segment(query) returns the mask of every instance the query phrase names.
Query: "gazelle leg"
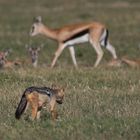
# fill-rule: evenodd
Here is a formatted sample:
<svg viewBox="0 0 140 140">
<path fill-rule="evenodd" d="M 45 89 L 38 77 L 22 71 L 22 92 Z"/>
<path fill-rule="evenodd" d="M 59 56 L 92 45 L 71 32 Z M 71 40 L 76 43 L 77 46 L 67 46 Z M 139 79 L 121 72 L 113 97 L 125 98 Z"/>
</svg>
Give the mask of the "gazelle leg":
<svg viewBox="0 0 140 140">
<path fill-rule="evenodd" d="M 99 64 L 103 56 L 103 51 L 99 43 L 96 43 L 91 40 L 90 41 L 90 42 L 92 46 L 95 50 L 97 54 L 97 58 L 95 62 L 94 67 L 97 67 Z"/>
<path fill-rule="evenodd" d="M 117 59 L 117 57 L 115 49 L 108 41 L 106 48 L 112 55 L 114 59 Z"/>
<path fill-rule="evenodd" d="M 76 68 L 78 67 L 77 64 L 76 58 L 75 55 L 75 51 L 73 46 L 70 46 L 69 49 L 72 59 L 73 63 Z"/>
<path fill-rule="evenodd" d="M 60 44 L 56 52 L 55 51 L 55 55 L 51 64 L 51 68 L 53 68 L 58 58 L 61 54 L 63 50 L 65 47 L 65 45 L 64 44 Z"/>
</svg>

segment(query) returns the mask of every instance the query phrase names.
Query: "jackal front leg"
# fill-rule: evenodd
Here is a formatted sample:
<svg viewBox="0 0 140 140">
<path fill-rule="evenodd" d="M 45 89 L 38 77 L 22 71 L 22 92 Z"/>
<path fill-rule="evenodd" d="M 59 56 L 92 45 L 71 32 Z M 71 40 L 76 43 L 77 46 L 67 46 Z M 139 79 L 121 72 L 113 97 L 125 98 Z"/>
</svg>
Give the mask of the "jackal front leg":
<svg viewBox="0 0 140 140">
<path fill-rule="evenodd" d="M 38 97 L 34 96 L 30 98 L 29 102 L 31 106 L 31 120 L 33 120 L 37 117 L 38 105 Z"/>
<path fill-rule="evenodd" d="M 58 115 L 56 109 L 56 100 L 54 99 L 53 98 L 50 102 L 50 108 L 51 116 L 52 120 L 56 120 Z"/>
<path fill-rule="evenodd" d="M 41 111 L 42 109 L 42 105 L 44 104 L 39 104 L 37 112 L 37 120 L 41 119 L 40 118 Z"/>
</svg>

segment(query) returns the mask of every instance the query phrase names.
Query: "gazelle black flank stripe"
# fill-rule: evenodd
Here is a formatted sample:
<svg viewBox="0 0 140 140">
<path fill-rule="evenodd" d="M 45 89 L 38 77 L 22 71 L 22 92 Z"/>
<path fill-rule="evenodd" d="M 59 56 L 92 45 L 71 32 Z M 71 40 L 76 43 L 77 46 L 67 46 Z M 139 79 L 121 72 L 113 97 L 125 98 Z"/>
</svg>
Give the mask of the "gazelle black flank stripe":
<svg viewBox="0 0 140 140">
<path fill-rule="evenodd" d="M 63 41 L 63 43 L 66 43 L 68 41 L 81 37 L 84 35 L 89 33 L 89 29 L 87 29 L 82 31 L 78 33 L 77 33 L 69 38 Z"/>
<path fill-rule="evenodd" d="M 104 46 L 106 47 L 108 42 L 109 32 L 107 28 L 106 30 L 106 34 L 104 42 Z"/>
</svg>

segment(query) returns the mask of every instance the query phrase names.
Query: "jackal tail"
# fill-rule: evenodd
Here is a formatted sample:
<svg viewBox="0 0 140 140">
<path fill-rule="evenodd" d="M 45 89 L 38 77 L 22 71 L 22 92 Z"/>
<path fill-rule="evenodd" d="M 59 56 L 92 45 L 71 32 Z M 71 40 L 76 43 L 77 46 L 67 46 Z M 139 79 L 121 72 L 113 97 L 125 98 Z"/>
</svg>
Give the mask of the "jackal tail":
<svg viewBox="0 0 140 140">
<path fill-rule="evenodd" d="M 23 94 L 22 99 L 21 97 L 20 103 L 19 103 L 15 113 L 15 117 L 16 119 L 20 119 L 21 116 L 25 110 L 27 105 L 27 100 L 25 94 Z"/>
</svg>

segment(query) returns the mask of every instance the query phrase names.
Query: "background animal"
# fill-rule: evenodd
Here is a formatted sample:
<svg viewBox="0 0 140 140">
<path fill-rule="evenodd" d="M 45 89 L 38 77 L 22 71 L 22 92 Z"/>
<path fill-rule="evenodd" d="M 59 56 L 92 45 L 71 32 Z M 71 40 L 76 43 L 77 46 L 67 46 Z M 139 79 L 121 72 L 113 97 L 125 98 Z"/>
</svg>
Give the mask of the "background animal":
<svg viewBox="0 0 140 140">
<path fill-rule="evenodd" d="M 125 64 L 131 67 L 135 68 L 138 67 L 136 68 L 140 67 L 140 59 L 131 59 L 125 56 L 126 57 L 119 58 L 121 59 L 117 59 L 113 60 L 115 59 L 110 60 L 107 64 L 107 66 L 116 67 L 120 67 L 124 65 Z"/>
<path fill-rule="evenodd" d="M 0 52 L 0 67 L 3 68 L 14 68 L 16 66 L 20 66 L 21 65 L 20 61 L 16 60 L 11 61 L 10 59 L 9 61 L 7 57 L 9 56 L 9 52 L 10 54 L 12 50 L 10 49 L 8 49 L 2 52 Z"/>
<path fill-rule="evenodd" d="M 123 60 L 121 61 L 131 67 L 140 67 L 140 59 L 132 59 L 124 57 L 120 60 Z"/>
<path fill-rule="evenodd" d="M 33 67 L 37 67 L 38 63 L 38 59 L 41 48 L 42 50 L 44 45 L 38 46 L 39 47 L 34 47 L 26 45 L 27 46 L 25 46 L 28 51 L 31 61 L 31 62 L 33 66 Z"/>
</svg>

